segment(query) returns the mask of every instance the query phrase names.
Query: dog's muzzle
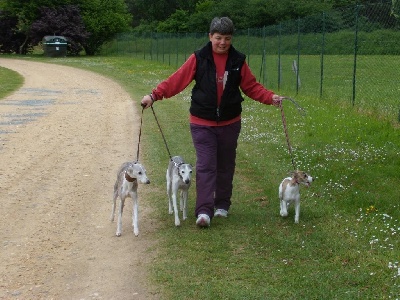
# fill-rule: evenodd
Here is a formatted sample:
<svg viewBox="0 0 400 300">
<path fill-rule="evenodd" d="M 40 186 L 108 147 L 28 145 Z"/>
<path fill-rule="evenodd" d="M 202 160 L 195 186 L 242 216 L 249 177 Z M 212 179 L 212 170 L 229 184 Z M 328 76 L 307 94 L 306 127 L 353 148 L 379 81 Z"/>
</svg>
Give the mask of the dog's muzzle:
<svg viewBox="0 0 400 300">
<path fill-rule="evenodd" d="M 309 176 L 307 178 L 307 182 L 305 183 L 306 187 L 309 187 L 313 181 L 314 180 L 313 177 Z"/>
</svg>

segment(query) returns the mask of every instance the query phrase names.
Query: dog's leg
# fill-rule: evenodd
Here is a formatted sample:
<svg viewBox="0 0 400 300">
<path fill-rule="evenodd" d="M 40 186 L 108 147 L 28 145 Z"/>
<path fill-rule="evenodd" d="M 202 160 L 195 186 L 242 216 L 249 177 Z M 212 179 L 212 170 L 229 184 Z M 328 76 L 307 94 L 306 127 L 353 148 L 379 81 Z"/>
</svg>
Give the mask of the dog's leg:
<svg viewBox="0 0 400 300">
<path fill-rule="evenodd" d="M 282 200 L 284 199 L 283 190 L 283 181 L 279 186 L 279 190 L 280 208 L 280 214 L 282 217 L 286 217 L 288 215 L 287 210 L 287 208 L 286 201 Z"/>
<path fill-rule="evenodd" d="M 116 199 L 117 200 L 118 195 L 118 191 L 114 191 L 113 201 L 112 208 L 112 212 L 110 217 L 110 221 L 113 222 L 115 217 Z"/>
<path fill-rule="evenodd" d="M 287 212 L 288 205 L 287 207 L 287 202 L 283 200 L 280 200 L 280 215 L 283 217 L 287 217 L 288 215 L 288 210 Z"/>
<path fill-rule="evenodd" d="M 172 199 L 171 194 L 172 186 L 171 178 L 169 174 L 169 170 L 168 169 L 166 175 L 167 189 L 168 205 L 169 209 L 168 207 L 169 214 L 173 214 Z"/>
<path fill-rule="evenodd" d="M 177 182 L 175 185 L 173 181 L 172 188 L 172 199 L 175 218 L 175 224 L 176 226 L 180 226 L 179 211 L 178 212 L 177 202 L 178 184 Z"/>
<path fill-rule="evenodd" d="M 186 220 L 187 218 L 187 204 L 188 194 L 188 190 L 186 189 L 181 191 L 181 210 L 183 213 L 183 220 Z"/>
<path fill-rule="evenodd" d="M 184 210 L 184 204 L 185 206 L 184 201 L 184 190 L 181 190 L 180 195 L 180 211 L 183 212 Z"/>
<path fill-rule="evenodd" d="M 133 205 L 132 220 L 133 232 L 135 236 L 138 236 L 139 234 L 138 221 L 138 195 L 136 191 L 132 191 L 130 194 L 133 201 Z"/>
<path fill-rule="evenodd" d="M 125 199 L 125 197 L 120 197 L 120 203 L 118 217 L 117 223 L 117 227 L 116 236 L 121 236 L 122 230 L 122 217 L 124 205 Z"/>
<path fill-rule="evenodd" d="M 295 223 L 299 223 L 300 207 L 300 197 L 297 197 L 296 201 L 295 199 Z"/>
</svg>

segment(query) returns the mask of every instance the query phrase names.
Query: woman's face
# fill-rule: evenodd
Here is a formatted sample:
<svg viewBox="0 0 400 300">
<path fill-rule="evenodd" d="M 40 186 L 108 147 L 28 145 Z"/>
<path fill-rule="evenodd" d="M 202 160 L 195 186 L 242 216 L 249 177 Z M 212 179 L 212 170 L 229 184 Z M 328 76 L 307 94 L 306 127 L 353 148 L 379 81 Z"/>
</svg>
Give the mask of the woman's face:
<svg viewBox="0 0 400 300">
<path fill-rule="evenodd" d="M 212 44 L 212 49 L 215 53 L 220 54 L 222 54 L 227 53 L 231 45 L 232 35 L 225 35 L 217 33 L 213 33 L 215 34 L 209 34 L 209 38 Z"/>
</svg>

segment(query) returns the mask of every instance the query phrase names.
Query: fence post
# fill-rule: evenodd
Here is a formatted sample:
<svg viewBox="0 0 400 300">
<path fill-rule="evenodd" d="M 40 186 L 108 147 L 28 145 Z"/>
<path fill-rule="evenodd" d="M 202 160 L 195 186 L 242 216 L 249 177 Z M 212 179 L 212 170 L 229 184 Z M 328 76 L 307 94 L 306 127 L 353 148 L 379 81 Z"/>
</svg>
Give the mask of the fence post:
<svg viewBox="0 0 400 300">
<path fill-rule="evenodd" d="M 179 47 L 179 33 L 177 33 L 176 42 L 176 63 L 175 67 L 178 68 L 178 63 Z"/>
<path fill-rule="evenodd" d="M 358 43 L 358 23 L 359 11 L 360 5 L 356 5 L 355 22 L 355 31 L 354 50 L 354 56 L 353 75 L 353 83 L 352 90 L 353 88 L 352 95 L 352 103 L 353 107 L 355 105 L 356 93 L 356 73 L 357 63 Z"/>
<path fill-rule="evenodd" d="M 281 86 L 281 39 L 282 23 L 279 23 L 278 31 L 278 91 L 280 90 Z"/>
<path fill-rule="evenodd" d="M 300 86 L 299 82 L 300 70 L 300 39 L 301 41 L 300 35 L 301 31 L 300 24 L 301 20 L 302 19 L 298 18 L 298 35 L 297 52 L 297 64 L 296 81 L 296 95 L 298 94 Z"/>
<path fill-rule="evenodd" d="M 263 85 L 266 85 L 266 33 L 265 26 L 263 26 L 263 45 L 262 62 L 260 72 L 260 81 L 262 77 L 262 80 Z"/>
<path fill-rule="evenodd" d="M 134 43 L 134 40 L 133 33 L 130 33 L 128 37 L 129 41 L 130 41 L 129 44 L 129 48 L 128 46 L 129 50 L 128 50 L 130 54 L 130 55 L 134 56 L 136 54 L 134 50 L 133 51 L 134 45 L 133 47 Z"/>
<path fill-rule="evenodd" d="M 151 32 L 150 37 L 150 50 L 149 48 L 150 56 L 150 60 L 153 60 L 153 32 Z"/>
<path fill-rule="evenodd" d="M 119 52 L 119 35 L 118 35 L 116 40 L 117 46 L 117 55 L 121 54 Z"/>
<path fill-rule="evenodd" d="M 162 62 L 165 63 L 165 35 L 166 34 L 162 33 L 162 52 L 163 50 L 162 55 Z"/>
<path fill-rule="evenodd" d="M 156 34 L 156 59 L 158 63 L 159 55 L 159 35 L 161 34 L 157 33 Z"/>
<path fill-rule="evenodd" d="M 248 47 L 247 54 L 248 52 L 247 58 L 248 62 L 247 62 L 249 66 L 250 64 L 250 31 L 249 27 L 247 31 L 247 36 L 248 41 L 247 43 Z"/>
<path fill-rule="evenodd" d="M 189 48 L 187 46 L 188 38 L 188 33 L 186 33 L 185 43 L 184 52 L 184 61 L 188 60 L 187 59 L 187 51 L 185 51 Z"/>
<path fill-rule="evenodd" d="M 323 12 L 322 17 L 322 35 L 321 54 L 321 59 L 320 66 L 321 64 L 320 77 L 320 99 L 322 98 L 323 92 L 323 87 L 324 69 L 324 58 L 325 42 L 325 38 L 326 26 L 325 22 L 326 20 L 325 16 L 325 12 Z"/>
<path fill-rule="evenodd" d="M 171 66 L 171 51 L 172 53 L 170 46 L 169 47 L 168 53 L 169 55 L 169 66 Z M 171 42 L 172 38 L 172 33 L 169 33 L 169 39 Z"/>
</svg>

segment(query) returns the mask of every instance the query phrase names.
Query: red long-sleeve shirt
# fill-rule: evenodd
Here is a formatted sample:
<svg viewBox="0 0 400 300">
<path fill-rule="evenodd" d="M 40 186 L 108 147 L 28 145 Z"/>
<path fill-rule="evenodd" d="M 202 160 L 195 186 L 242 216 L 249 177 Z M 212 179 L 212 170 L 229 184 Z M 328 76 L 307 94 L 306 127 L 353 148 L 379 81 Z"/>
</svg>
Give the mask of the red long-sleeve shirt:
<svg viewBox="0 0 400 300">
<path fill-rule="evenodd" d="M 193 53 L 184 64 L 175 72 L 169 77 L 158 85 L 152 92 L 152 94 L 155 100 L 160 100 L 172 97 L 184 90 L 194 79 L 196 71 L 196 58 Z M 266 89 L 260 82 L 259 84 L 245 61 L 241 70 L 241 75 L 242 79 L 240 84 L 240 88 L 245 95 L 252 99 L 265 104 L 272 104 L 272 98 L 274 92 Z M 224 86 L 224 77 L 226 61 L 228 56 L 227 54 L 217 54 L 213 53 L 214 58 L 214 62 L 216 66 L 217 90 L 217 98 L 220 102 Z M 212 126 L 222 126 L 230 124 L 240 120 L 241 116 L 239 116 L 231 120 L 217 122 L 203 119 L 190 115 L 190 122 L 194 124 Z"/>
</svg>

